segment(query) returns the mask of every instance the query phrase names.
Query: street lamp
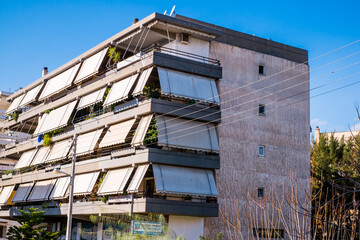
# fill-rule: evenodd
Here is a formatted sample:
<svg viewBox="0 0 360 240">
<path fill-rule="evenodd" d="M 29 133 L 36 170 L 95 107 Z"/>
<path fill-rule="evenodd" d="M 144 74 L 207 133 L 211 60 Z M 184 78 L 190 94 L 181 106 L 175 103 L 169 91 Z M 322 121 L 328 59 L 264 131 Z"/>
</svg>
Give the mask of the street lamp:
<svg viewBox="0 0 360 240">
<path fill-rule="evenodd" d="M 64 174 L 68 176 L 70 176 L 69 202 L 68 211 L 67 225 L 66 232 L 66 240 L 71 240 L 72 217 L 73 200 L 74 184 L 75 165 L 76 159 L 76 145 L 77 135 L 75 132 L 73 142 L 73 149 L 72 168 L 71 174 L 69 174 L 64 172 L 59 169 L 54 169 L 53 172 L 57 174 Z"/>
</svg>

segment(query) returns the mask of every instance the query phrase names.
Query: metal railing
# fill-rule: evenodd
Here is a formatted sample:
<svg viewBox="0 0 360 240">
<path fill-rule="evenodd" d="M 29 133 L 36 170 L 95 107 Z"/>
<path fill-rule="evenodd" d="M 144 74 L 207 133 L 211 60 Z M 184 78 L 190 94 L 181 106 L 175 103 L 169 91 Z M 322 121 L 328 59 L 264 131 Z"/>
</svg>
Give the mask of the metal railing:
<svg viewBox="0 0 360 240">
<path fill-rule="evenodd" d="M 192 59 L 206 63 L 214 65 L 219 66 L 221 65 L 219 60 L 203 56 L 192 53 L 179 50 L 166 47 L 158 45 L 153 45 L 143 50 L 142 53 L 146 54 L 147 53 L 154 51 L 156 51 L 169 54 L 176 55 L 183 57 L 188 57 L 186 58 Z"/>
</svg>

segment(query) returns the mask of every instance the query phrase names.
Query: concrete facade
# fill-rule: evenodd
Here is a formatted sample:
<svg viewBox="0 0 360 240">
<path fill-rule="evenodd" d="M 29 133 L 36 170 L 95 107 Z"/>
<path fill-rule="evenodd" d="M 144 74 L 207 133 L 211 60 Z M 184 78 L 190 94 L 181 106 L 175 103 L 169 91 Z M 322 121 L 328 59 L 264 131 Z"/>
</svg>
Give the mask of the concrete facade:
<svg viewBox="0 0 360 240">
<path fill-rule="evenodd" d="M 269 191 L 274 185 L 280 188 L 284 185 L 290 188 L 290 176 L 294 175 L 304 188 L 298 190 L 301 192 L 310 186 L 309 128 L 309 84 L 308 65 L 253 51 L 223 43 L 213 42 L 211 46 L 223 67 L 223 77 L 219 84 L 219 91 L 221 95 L 222 109 L 222 121 L 218 128 L 220 147 L 221 168 L 217 172 L 217 178 L 220 208 L 224 205 L 230 205 L 232 200 L 236 199 L 247 209 L 247 193 L 255 193 L 259 187 Z M 205 234 L 213 236 L 223 230 L 222 221 L 218 218 L 206 218 L 205 223 Z M 258 104 L 265 104 L 266 110 L 265 115 L 259 115 Z M 265 145 L 265 156 L 258 156 L 258 145 Z M 259 64 L 263 64 L 266 69 L 266 75 L 259 75 L 258 70 Z"/>
<path fill-rule="evenodd" d="M 45 148 L 36 131 L 46 110 L 58 108 L 103 88 L 111 89 L 117 83 L 132 76 L 137 76 L 134 86 L 129 88 L 130 100 L 120 99 L 109 108 L 101 107 L 102 113 L 91 117 L 84 114 L 77 118 L 81 110 L 73 110 L 71 118 L 51 140 L 56 144 L 65 140 L 71 141 L 74 133 L 84 135 L 93 131 L 102 131 L 94 147 L 84 154 L 78 156 L 75 174 L 97 173 L 96 187 L 75 197 L 74 216 L 79 222 L 74 225 L 73 234 L 78 238 L 81 221 L 88 221 L 89 216 L 105 214 L 123 215 L 129 212 L 145 215 L 149 213 L 164 214 L 168 220 L 168 224 L 178 235 L 182 234 L 189 240 L 198 239 L 200 235 L 215 237 L 217 233 L 226 231 L 218 211 L 235 199 L 242 207 L 246 207 L 246 197 L 261 188 L 266 192 L 273 188 L 290 187 L 291 176 L 295 176 L 302 187 L 299 192 L 310 185 L 309 104 L 309 83 L 307 51 L 181 16 L 172 17 L 154 13 L 22 89 L 7 98 L 10 102 L 41 84 L 49 84 L 52 78 L 108 47 L 115 46 L 124 52 L 129 49 L 128 57 L 135 58 L 137 53 L 141 55 L 138 59 L 119 67 L 109 66 L 110 60 L 106 57 L 99 63 L 103 68 L 82 82 L 67 87 L 42 100 L 37 96 L 19 116 L 18 121 L 8 119 L 2 125 L 3 130 L 20 129 L 31 134 L 33 138 L 14 144 L 8 144 L 0 150 L 0 157 L 19 160 L 24 153 Z M 66 173 L 70 173 L 71 152 L 55 161 L 47 161 L 17 169 L 13 175 L 2 175 L 0 186 L 14 186 L 14 194 L 25 183 L 56 179 L 53 169 L 59 168 Z M 45 202 L 50 207 L 45 210 L 47 218 L 53 223 L 64 222 L 68 206 L 67 195 L 53 200 L 49 196 L 42 202 L 30 202 L 27 195 L 24 201 L 3 204 L 0 216 L 7 218 L 19 216 L 19 208 L 30 204 L 40 206 Z M 113 192 L 105 202 L 97 192 L 105 174 L 120 169 L 133 169 L 123 186 L 127 191 Z M 193 124 L 196 130 L 206 125 L 207 136 L 199 143 L 195 143 L 190 139 L 174 142 L 172 138 L 183 138 L 179 132 L 188 130 L 187 135 L 196 134 L 193 138 L 206 135 L 179 126 L 171 138 L 169 128 L 169 121 L 161 123 L 161 116 L 182 120 L 184 124 Z M 158 129 L 158 141 L 151 144 L 133 144 L 137 132 L 142 132 L 139 127 L 148 115 L 165 129 Z M 133 121 L 124 141 L 103 148 L 99 145 L 105 140 L 111 127 L 126 121 Z M 144 88 L 138 95 L 133 93 L 148 69 L 152 69 L 143 85 L 153 83 L 160 88 L 160 97 L 146 97 Z M 186 186 L 187 179 L 181 181 L 163 180 L 170 168 L 182 170 L 183 178 L 195 178 Z M 191 84 L 181 84 L 162 79 L 161 71 L 177 79 Z M 140 42 L 144 31 L 150 32 L 148 39 L 143 40 L 144 48 L 137 52 L 136 40 Z M 220 102 L 202 97 L 206 88 L 208 96 L 219 95 Z M 201 82 L 210 82 L 216 85 L 200 85 L 205 88 L 195 89 Z M 130 192 L 133 181 L 138 183 L 136 191 Z M 100 237 L 103 227 L 100 223 L 96 228 Z M 264 156 L 259 156 L 259 146 L 263 146 Z M 137 172 L 147 165 L 141 178 Z M 264 66 L 264 72 L 259 75 L 259 65 Z M 189 37 L 189 41 L 181 41 L 184 34 Z M 148 125 L 143 137 L 151 130 Z M 166 139 L 159 134 L 165 131 Z M 260 104 L 264 110 L 259 115 Z M 201 146 L 210 141 L 210 146 Z M 92 111 L 90 105 L 85 111 Z"/>
</svg>

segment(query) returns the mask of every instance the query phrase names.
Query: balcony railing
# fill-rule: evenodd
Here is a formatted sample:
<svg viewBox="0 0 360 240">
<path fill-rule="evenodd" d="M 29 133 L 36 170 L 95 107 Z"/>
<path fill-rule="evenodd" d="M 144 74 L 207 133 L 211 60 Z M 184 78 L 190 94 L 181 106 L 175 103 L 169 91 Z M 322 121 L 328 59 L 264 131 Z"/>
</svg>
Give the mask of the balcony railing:
<svg viewBox="0 0 360 240">
<path fill-rule="evenodd" d="M 221 65 L 219 60 L 203 56 L 192 53 L 179 50 L 166 47 L 157 45 L 153 45 L 143 50 L 142 53 L 145 54 L 154 51 L 158 51 L 160 52 L 178 56 L 183 57 L 187 57 L 185 58 L 191 59 L 205 63 L 207 63 L 213 65 L 219 66 Z"/>
</svg>

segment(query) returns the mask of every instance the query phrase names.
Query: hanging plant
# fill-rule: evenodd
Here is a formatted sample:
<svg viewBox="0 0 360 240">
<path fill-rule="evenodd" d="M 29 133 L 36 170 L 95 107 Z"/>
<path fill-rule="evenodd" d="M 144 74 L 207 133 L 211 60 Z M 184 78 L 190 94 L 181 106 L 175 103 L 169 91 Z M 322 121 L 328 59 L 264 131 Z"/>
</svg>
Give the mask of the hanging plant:
<svg viewBox="0 0 360 240">
<path fill-rule="evenodd" d="M 50 133 L 48 133 L 44 135 L 43 144 L 43 146 L 50 146 L 52 142 L 52 135 L 51 137 Z"/>
<path fill-rule="evenodd" d="M 7 115 L 14 120 L 16 122 L 17 122 L 19 115 L 21 112 L 22 111 L 15 111 L 9 114 Z"/>
<path fill-rule="evenodd" d="M 43 112 L 47 114 L 48 114 L 52 111 L 56 109 L 54 108 L 52 109 L 48 109 Z"/>
<path fill-rule="evenodd" d="M 51 145 L 53 141 L 52 142 L 52 137 L 57 134 L 62 132 L 62 129 L 58 129 L 54 130 L 45 134 L 44 135 L 43 142 L 43 146 L 49 146 Z"/>
<path fill-rule="evenodd" d="M 112 61 L 116 63 L 119 62 L 120 62 L 121 58 L 121 52 L 119 51 L 117 51 L 115 47 L 111 47 L 111 49 L 110 47 L 108 51 L 108 55 L 112 60 Z"/>
</svg>

